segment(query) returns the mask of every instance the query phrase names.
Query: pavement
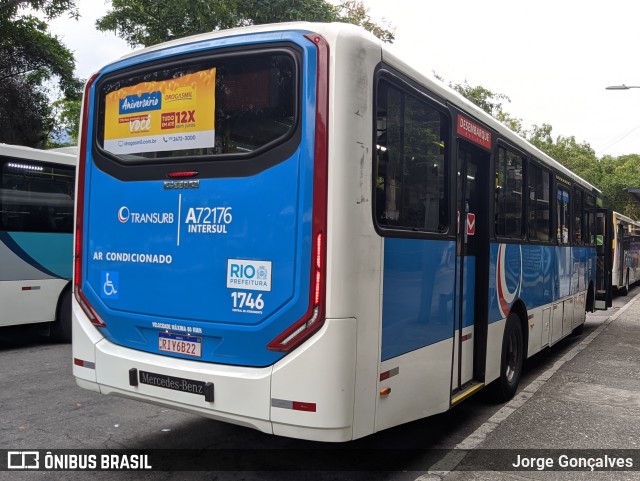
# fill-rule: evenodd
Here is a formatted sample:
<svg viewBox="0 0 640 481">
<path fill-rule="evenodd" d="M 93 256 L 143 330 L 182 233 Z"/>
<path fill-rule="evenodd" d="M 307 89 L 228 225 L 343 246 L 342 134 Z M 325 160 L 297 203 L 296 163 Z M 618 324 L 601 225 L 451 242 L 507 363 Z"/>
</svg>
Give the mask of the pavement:
<svg viewBox="0 0 640 481">
<path fill-rule="evenodd" d="M 589 314 L 586 326 L 593 322 L 597 327 L 585 328 L 585 333 L 548 368 L 527 385 L 521 387 L 515 397 L 430 469 L 428 474 L 418 477 L 419 481 L 444 480 L 511 480 L 640 479 L 640 294 L 637 286 L 627 298 L 618 298 L 619 309 L 610 309 L 605 317 Z M 628 300 L 624 306 L 619 299 Z"/>
</svg>

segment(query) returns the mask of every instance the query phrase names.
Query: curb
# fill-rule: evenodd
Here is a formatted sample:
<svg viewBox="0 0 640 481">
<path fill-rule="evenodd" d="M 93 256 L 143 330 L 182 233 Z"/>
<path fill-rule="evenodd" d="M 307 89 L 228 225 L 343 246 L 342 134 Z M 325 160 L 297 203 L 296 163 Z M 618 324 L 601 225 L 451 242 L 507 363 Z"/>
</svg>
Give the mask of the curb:
<svg viewBox="0 0 640 481">
<path fill-rule="evenodd" d="M 447 454 L 440 460 L 430 467 L 425 475 L 419 477 L 414 481 L 429 481 L 440 480 L 451 472 L 464 460 L 468 451 L 476 448 L 505 420 L 518 409 L 524 405 L 565 363 L 571 360 L 582 351 L 608 327 L 611 323 L 617 319 L 640 298 L 639 293 L 614 314 L 601 323 L 596 329 L 549 368 L 526 386 L 510 401 Z"/>
</svg>

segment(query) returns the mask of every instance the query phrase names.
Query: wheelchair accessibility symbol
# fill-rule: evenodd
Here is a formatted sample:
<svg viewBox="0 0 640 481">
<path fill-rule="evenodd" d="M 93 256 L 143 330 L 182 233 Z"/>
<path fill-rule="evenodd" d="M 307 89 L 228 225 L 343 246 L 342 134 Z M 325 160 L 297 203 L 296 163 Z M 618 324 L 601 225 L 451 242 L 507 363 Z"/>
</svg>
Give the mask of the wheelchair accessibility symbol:
<svg viewBox="0 0 640 481">
<path fill-rule="evenodd" d="M 101 298 L 117 299 L 119 290 L 119 273 L 111 271 L 101 271 Z"/>
</svg>

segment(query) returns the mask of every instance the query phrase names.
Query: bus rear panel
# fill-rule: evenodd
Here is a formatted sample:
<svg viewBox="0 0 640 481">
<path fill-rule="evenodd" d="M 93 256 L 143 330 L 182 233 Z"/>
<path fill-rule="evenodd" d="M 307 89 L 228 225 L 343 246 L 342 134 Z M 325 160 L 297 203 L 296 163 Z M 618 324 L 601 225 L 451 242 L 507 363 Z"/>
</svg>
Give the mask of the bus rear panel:
<svg viewBox="0 0 640 481">
<path fill-rule="evenodd" d="M 354 355 L 324 359 L 325 343 L 350 353 L 355 343 L 353 323 L 324 322 L 327 164 L 326 140 L 328 47 L 322 38 L 299 30 L 197 41 L 137 55 L 112 64 L 89 81 L 85 96 L 77 210 L 74 323 L 74 373 L 83 387 L 144 399 L 272 432 L 272 423 L 321 425 L 328 439 L 350 439 L 351 408 L 335 391 L 352 398 Z M 323 375 L 312 383 L 305 381 L 305 374 L 323 364 Z M 307 419 L 322 400 L 326 398 L 323 415 Z M 325 333 L 295 351 L 319 329 Z"/>
</svg>

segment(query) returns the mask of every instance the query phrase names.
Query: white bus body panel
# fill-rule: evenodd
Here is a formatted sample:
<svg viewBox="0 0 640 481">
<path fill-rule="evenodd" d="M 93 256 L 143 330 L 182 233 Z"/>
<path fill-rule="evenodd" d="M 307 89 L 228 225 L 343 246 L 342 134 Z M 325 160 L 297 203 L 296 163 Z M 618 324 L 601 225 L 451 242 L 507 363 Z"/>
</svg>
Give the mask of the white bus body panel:
<svg viewBox="0 0 640 481">
<path fill-rule="evenodd" d="M 89 321 L 74 298 L 73 305 L 73 357 L 87 363 L 91 367 L 82 367 L 74 364 L 73 372 L 80 387 L 143 401 L 222 421 L 254 428 L 264 432 L 325 441 L 345 441 L 352 438 L 353 397 L 355 374 L 355 354 L 354 349 L 356 331 L 354 319 L 327 320 L 321 330 L 304 345 L 272 366 L 257 368 L 212 364 L 148 353 L 116 345 L 103 337 Z M 128 374 L 132 368 L 157 374 L 214 383 L 214 403 L 206 402 L 203 396 L 140 383 L 136 386 L 130 386 Z M 317 412 L 306 412 L 272 406 L 272 399 L 317 404 Z"/>
<path fill-rule="evenodd" d="M 328 188 L 327 279 L 327 318 L 357 318 L 355 342 L 350 347 L 357 355 L 354 401 L 357 408 L 353 410 L 353 439 L 373 433 L 376 407 L 378 366 L 380 361 L 380 335 L 383 240 L 374 230 L 372 219 L 372 154 L 371 149 L 373 108 L 373 72 L 381 60 L 380 44 L 369 42 L 372 38 L 358 29 L 329 29 L 321 33 L 331 45 L 331 82 L 329 88 L 329 149 Z M 339 41 L 339 48 L 332 48 Z M 348 35 L 353 41 L 345 41 Z"/>
<path fill-rule="evenodd" d="M 0 281 L 0 326 L 37 323 L 55 321 L 59 297 L 62 291 L 69 281 L 64 279 L 39 279 L 37 280 Z"/>
<path fill-rule="evenodd" d="M 381 430 L 448 410 L 450 406 L 451 394 L 451 376 L 453 339 L 448 339 L 437 343 L 385 361 L 380 364 L 381 374 L 392 370 L 393 374 L 387 379 L 379 382 L 379 389 L 390 388 L 391 392 L 385 396 L 378 395 L 376 418 L 376 432 Z"/>
<path fill-rule="evenodd" d="M 353 439 L 354 390 L 356 371 L 356 353 L 353 347 L 356 342 L 356 320 L 352 319 L 326 320 L 325 325 L 313 339 L 274 365 L 271 383 L 271 399 L 314 403 L 317 407 L 317 412 L 308 412 L 276 407 L 270 408 L 274 434 L 304 439 L 328 441 L 347 441 Z"/>
<path fill-rule="evenodd" d="M 488 324 L 487 351 L 485 371 L 485 385 L 497 379 L 500 376 L 502 349 L 503 340 L 506 323 L 506 319 L 504 319 Z"/>
</svg>

